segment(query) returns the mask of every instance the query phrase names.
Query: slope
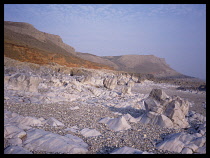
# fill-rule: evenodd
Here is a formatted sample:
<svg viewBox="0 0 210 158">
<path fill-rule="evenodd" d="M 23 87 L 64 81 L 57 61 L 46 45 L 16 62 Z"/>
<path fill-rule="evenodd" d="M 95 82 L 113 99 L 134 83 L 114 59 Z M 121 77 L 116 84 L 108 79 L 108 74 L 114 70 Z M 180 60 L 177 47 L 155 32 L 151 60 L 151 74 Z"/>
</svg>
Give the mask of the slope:
<svg viewBox="0 0 210 158">
<path fill-rule="evenodd" d="M 4 56 L 17 60 L 40 64 L 48 64 L 53 62 L 61 65 L 65 65 L 69 67 L 80 67 L 100 69 L 102 68 L 107 69 L 112 69 L 111 67 L 97 63 L 94 63 L 77 57 L 75 52 L 74 48 L 63 43 L 61 38 L 59 36 L 41 32 L 34 28 L 31 24 L 16 22 L 10 22 L 4 21 Z"/>
</svg>

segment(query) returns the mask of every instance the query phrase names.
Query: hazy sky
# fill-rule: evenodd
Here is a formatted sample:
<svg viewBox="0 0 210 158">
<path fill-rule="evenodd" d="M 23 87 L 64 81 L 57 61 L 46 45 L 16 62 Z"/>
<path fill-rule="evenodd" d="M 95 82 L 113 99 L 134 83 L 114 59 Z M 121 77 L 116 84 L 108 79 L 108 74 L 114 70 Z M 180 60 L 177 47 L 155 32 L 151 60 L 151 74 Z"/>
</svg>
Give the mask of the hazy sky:
<svg viewBox="0 0 210 158">
<path fill-rule="evenodd" d="M 158 57 L 165 58 L 166 62 L 174 69 L 179 72 L 189 76 L 198 77 L 202 79 L 206 78 L 206 4 L 65 4 L 4 4 L 4 21 L 25 22 L 29 23 L 39 30 L 44 32 L 58 35 L 62 38 L 64 42 L 74 47 L 78 52 L 89 53 L 101 56 L 113 56 L 129 54 L 147 55 L 152 54 Z"/>
</svg>

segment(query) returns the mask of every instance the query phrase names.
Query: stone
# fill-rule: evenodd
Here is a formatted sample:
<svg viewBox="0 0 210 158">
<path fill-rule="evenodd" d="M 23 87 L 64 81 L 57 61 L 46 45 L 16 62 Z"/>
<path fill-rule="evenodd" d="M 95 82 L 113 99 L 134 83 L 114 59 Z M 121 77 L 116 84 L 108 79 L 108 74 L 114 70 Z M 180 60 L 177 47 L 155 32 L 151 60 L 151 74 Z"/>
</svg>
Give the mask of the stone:
<svg viewBox="0 0 210 158">
<path fill-rule="evenodd" d="M 20 90 L 32 92 L 38 92 L 38 86 L 41 81 L 41 78 L 39 76 L 31 75 L 24 73 L 20 73 L 18 74 L 13 75 L 15 76 L 10 77 L 8 83 L 8 84 L 13 87 L 11 88 L 14 90 Z"/>
<path fill-rule="evenodd" d="M 110 120 L 114 119 L 113 118 L 107 117 L 103 118 L 98 122 L 101 123 L 107 124 L 109 121 Z"/>
<path fill-rule="evenodd" d="M 150 92 L 149 97 L 161 102 L 167 99 L 168 98 L 170 97 L 165 93 L 165 92 L 160 89 L 154 89 Z"/>
<path fill-rule="evenodd" d="M 100 89 L 92 87 L 88 89 L 94 94 L 94 95 L 98 97 L 99 96 L 103 93 Z"/>
<path fill-rule="evenodd" d="M 51 126 L 56 126 L 54 127 L 59 126 L 65 126 L 63 123 L 52 117 L 50 117 L 50 118 L 46 120 L 46 123 L 50 125 Z"/>
<path fill-rule="evenodd" d="M 140 150 L 130 147 L 125 146 L 125 147 L 120 148 L 116 149 L 112 152 L 109 154 L 152 154 L 154 153 L 144 152 L 140 151 Z"/>
<path fill-rule="evenodd" d="M 11 145 L 13 146 L 9 146 L 4 150 L 4 154 L 33 154 L 33 153 L 27 150 L 20 146 L 15 146 Z"/>
<path fill-rule="evenodd" d="M 175 134 L 171 134 L 165 137 L 164 139 L 165 140 L 161 142 L 156 145 L 156 147 L 159 151 L 160 149 L 162 150 L 166 150 L 179 153 L 181 152 L 185 144 L 179 140 L 179 137 L 184 133 L 173 133 Z"/>
<path fill-rule="evenodd" d="M 52 82 L 54 87 L 59 87 L 63 86 L 63 85 L 59 79 L 52 77 L 50 82 Z"/>
<path fill-rule="evenodd" d="M 179 140 L 183 142 L 184 144 L 188 144 L 189 143 L 195 138 L 193 134 L 189 134 L 185 133 L 186 134 L 182 134 L 179 138 Z"/>
<path fill-rule="evenodd" d="M 158 114 L 154 112 L 150 112 L 152 111 L 145 113 L 141 115 L 141 119 L 139 121 L 144 124 L 148 124 L 148 123 L 152 124 L 156 124 L 156 123 L 158 120 L 159 114 Z"/>
<path fill-rule="evenodd" d="M 130 87 L 126 85 L 122 88 L 122 94 L 132 94 L 131 91 L 131 87 Z"/>
<path fill-rule="evenodd" d="M 70 134 L 66 134 L 65 137 L 66 137 L 73 141 L 79 145 L 85 148 L 89 147 L 88 146 L 88 144 L 86 143 L 80 138 L 76 136 Z"/>
<path fill-rule="evenodd" d="M 77 106 L 69 108 L 71 110 L 76 110 L 80 108 Z"/>
<path fill-rule="evenodd" d="M 201 147 L 205 146 L 206 140 L 206 138 L 204 137 L 196 137 L 196 135 L 194 134 L 190 134 L 183 132 L 179 132 L 181 133 L 173 133 L 166 136 L 165 137 L 163 141 L 157 144 L 156 143 L 156 148 L 159 149 L 171 151 L 176 152 L 180 152 L 184 154 L 190 154 L 194 152 L 197 152 L 198 148 Z"/>
<path fill-rule="evenodd" d="M 16 137 L 21 138 L 25 136 L 26 136 L 26 132 L 25 131 L 21 129 L 16 126 L 12 125 L 5 125 L 4 128 L 4 138 L 18 138 Z"/>
<path fill-rule="evenodd" d="M 105 87 L 112 90 L 116 87 L 117 83 L 117 78 L 115 77 L 109 77 L 105 78 L 103 82 L 104 86 Z"/>
<path fill-rule="evenodd" d="M 94 129 L 85 128 L 80 131 L 80 132 L 83 136 L 88 137 L 93 137 L 101 135 L 101 133 Z"/>
<path fill-rule="evenodd" d="M 15 145 L 22 146 L 22 140 L 20 138 L 16 137 L 17 138 L 8 139 L 8 143 L 12 145 Z"/>
<path fill-rule="evenodd" d="M 135 84 L 135 82 L 131 79 L 127 82 L 127 86 L 132 88 Z"/>
<path fill-rule="evenodd" d="M 162 105 L 161 106 L 159 102 L 149 97 L 150 98 L 145 99 L 144 102 L 145 108 L 148 113 L 150 111 L 155 112 L 161 114 L 162 114 L 163 110 L 163 106 Z"/>
<path fill-rule="evenodd" d="M 192 154 L 194 152 L 189 148 L 185 148 L 187 147 L 183 148 L 184 149 L 180 152 L 183 154 Z"/>
<path fill-rule="evenodd" d="M 188 148 L 190 148 L 194 153 L 199 147 L 193 143 L 190 143 L 188 144 L 183 147 Z"/>
<path fill-rule="evenodd" d="M 188 123 L 182 110 L 181 110 L 179 102 L 175 100 L 171 101 L 166 107 L 166 109 L 163 114 L 170 118 L 173 122 L 175 124 L 179 127 L 181 128 L 185 128 L 189 127 L 189 123 Z M 183 104 L 182 107 L 184 106 Z"/>
<path fill-rule="evenodd" d="M 137 123 L 138 121 L 139 120 L 133 117 L 129 114 L 124 114 L 126 115 L 123 115 L 126 120 L 130 122 Z"/>
<path fill-rule="evenodd" d="M 68 135 L 67 136 L 63 136 L 46 131 L 39 129 L 31 129 L 27 131 L 27 136 L 25 141 L 23 143 L 23 147 L 27 149 L 28 150 L 32 150 L 50 152 L 55 153 L 74 154 L 84 154 L 88 151 L 86 147 L 88 146 L 86 143 L 81 141 L 81 139 L 77 139 L 77 137 Z"/>
<path fill-rule="evenodd" d="M 42 122 L 38 119 L 34 117 L 31 117 L 27 116 L 25 117 L 19 122 L 21 125 L 30 126 L 41 126 L 42 124 Z"/>
<path fill-rule="evenodd" d="M 156 123 L 158 125 L 162 127 L 173 128 L 173 123 L 167 116 L 163 115 L 159 115 L 158 120 Z"/>
<path fill-rule="evenodd" d="M 131 127 L 127 122 L 125 118 L 122 116 L 121 116 L 117 118 L 112 119 L 114 118 L 112 118 L 106 117 L 108 118 L 103 118 L 103 119 L 99 121 L 99 123 L 103 123 L 107 125 L 111 130 L 116 131 L 120 131 L 130 129 Z"/>
<path fill-rule="evenodd" d="M 204 137 L 198 137 L 191 141 L 193 143 L 199 147 L 202 147 L 206 142 L 206 137 L 202 136 Z"/>
<path fill-rule="evenodd" d="M 184 143 L 176 139 L 170 139 L 166 141 L 165 141 L 161 143 L 160 143 L 156 146 L 158 150 L 159 149 L 160 151 L 160 149 L 165 150 L 166 150 L 179 153 L 181 152 L 184 146 Z"/>
<path fill-rule="evenodd" d="M 196 153 L 202 154 L 206 154 L 206 146 L 205 146 L 198 148 L 196 151 Z"/>
<path fill-rule="evenodd" d="M 70 128 L 66 128 L 65 131 L 69 131 L 74 132 L 76 133 L 79 132 L 79 128 L 76 126 L 74 126 Z"/>
<path fill-rule="evenodd" d="M 81 81 L 81 83 L 86 84 L 94 85 L 95 80 L 93 76 L 92 75 L 88 75 L 84 77 Z"/>
</svg>

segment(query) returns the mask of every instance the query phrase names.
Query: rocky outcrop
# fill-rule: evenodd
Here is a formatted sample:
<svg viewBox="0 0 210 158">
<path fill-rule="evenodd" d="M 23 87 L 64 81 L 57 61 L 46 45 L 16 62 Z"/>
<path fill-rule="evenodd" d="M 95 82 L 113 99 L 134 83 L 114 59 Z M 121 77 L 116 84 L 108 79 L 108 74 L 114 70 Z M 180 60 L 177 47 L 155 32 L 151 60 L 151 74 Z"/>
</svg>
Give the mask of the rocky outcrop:
<svg viewBox="0 0 210 158">
<path fill-rule="evenodd" d="M 38 86 L 42 79 L 38 76 L 26 74 L 27 73 L 23 74 L 19 73 L 20 74 L 16 74 L 8 78 L 8 77 L 7 75 L 5 79 L 7 80 L 6 83 L 12 88 L 10 89 L 16 90 L 20 90 L 32 92 L 37 92 L 38 90 Z"/>
<path fill-rule="evenodd" d="M 64 124 L 53 118 L 50 118 L 46 120 L 43 118 L 38 118 L 40 119 L 29 117 L 25 117 L 9 111 L 5 111 L 4 118 L 5 123 L 4 128 L 4 136 L 12 146 L 7 147 L 4 152 L 6 154 L 30 154 L 32 153 L 28 151 L 41 151 L 55 153 L 78 154 L 85 153 L 89 150 L 87 150 L 88 145 L 80 138 L 76 136 L 69 134 L 63 136 L 39 129 L 35 129 L 34 126 L 38 126 L 36 125 L 42 126 L 45 124 L 58 127 L 59 126 L 64 126 Z M 17 145 L 17 148 L 16 146 L 12 145 Z"/>
<path fill-rule="evenodd" d="M 105 87 L 112 90 L 116 87 L 117 83 L 117 78 L 115 77 L 109 77 L 105 78 L 103 82 L 104 86 Z"/>
<path fill-rule="evenodd" d="M 107 125 L 111 130 L 116 131 L 120 131 L 130 129 L 131 127 L 127 122 L 125 118 L 122 116 L 118 118 L 111 118 L 107 117 L 100 120 L 99 123 L 103 123 Z"/>
<path fill-rule="evenodd" d="M 124 87 L 122 89 L 122 94 L 132 94 L 131 90 L 135 83 L 133 80 L 129 80 L 125 86 L 124 84 Z"/>
<path fill-rule="evenodd" d="M 64 124 L 56 119 L 52 117 L 50 117 L 50 118 L 46 120 L 46 124 L 49 124 L 51 126 L 56 126 L 54 127 L 60 126 L 64 126 Z"/>
<path fill-rule="evenodd" d="M 147 123 L 156 124 L 162 126 L 164 126 L 170 128 L 184 128 L 189 127 L 189 123 L 185 117 L 188 113 L 189 107 L 189 102 L 177 96 L 169 97 L 165 92 L 160 89 L 153 89 L 150 93 L 149 97 L 145 99 L 144 104 L 145 102 L 145 105 L 146 113 L 141 116 L 140 118 L 140 122 L 147 124 Z"/>
<path fill-rule="evenodd" d="M 152 154 L 154 153 L 150 153 L 145 151 L 143 152 L 137 149 L 125 146 L 126 147 L 124 147 L 117 149 L 116 149 L 112 152 L 109 154 Z"/>
<path fill-rule="evenodd" d="M 87 153 L 85 152 L 89 151 L 86 149 L 88 145 L 85 143 L 79 138 L 75 136 L 74 135 L 71 139 L 70 135 L 66 136 L 63 136 L 49 132 L 39 129 L 31 129 L 26 132 L 27 133 L 27 137 L 25 141 L 23 143 L 23 147 L 27 149 L 28 150 L 45 151 L 55 153 L 77 154 Z M 79 139 L 79 143 L 78 144 L 78 139 Z M 75 140 L 76 138 L 76 142 Z"/>
<path fill-rule="evenodd" d="M 94 129 L 85 128 L 80 131 L 80 132 L 83 136 L 88 137 L 93 137 L 101 135 L 101 133 Z"/>
<path fill-rule="evenodd" d="M 75 54 L 75 49 L 72 47 L 64 43 L 63 42 L 60 36 L 47 33 L 43 32 L 40 31 L 35 28 L 34 27 L 33 25 L 26 23 L 19 22 L 15 22 L 5 21 L 4 24 L 5 29 L 7 29 L 19 34 L 26 35 L 30 36 L 42 42 L 45 42 L 50 41 L 54 43 L 56 45 L 62 48 L 68 52 L 74 54 Z"/>
<path fill-rule="evenodd" d="M 20 146 L 11 146 L 7 147 L 4 151 L 4 154 L 34 154 L 28 150 L 27 150 Z"/>
<path fill-rule="evenodd" d="M 156 145 L 156 148 L 159 149 L 171 151 L 184 154 L 201 153 L 206 153 L 206 137 L 204 136 L 198 136 L 198 134 L 197 133 L 193 134 L 190 134 L 182 132 L 180 133 L 171 134 L 165 137 L 164 140 Z"/>
</svg>

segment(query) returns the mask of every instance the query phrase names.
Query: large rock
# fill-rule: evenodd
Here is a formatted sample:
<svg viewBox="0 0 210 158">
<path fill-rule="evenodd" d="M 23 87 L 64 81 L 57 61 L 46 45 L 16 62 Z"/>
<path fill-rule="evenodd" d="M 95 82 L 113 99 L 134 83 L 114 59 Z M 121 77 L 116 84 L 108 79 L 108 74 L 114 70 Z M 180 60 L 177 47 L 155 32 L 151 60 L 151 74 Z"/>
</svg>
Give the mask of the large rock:
<svg viewBox="0 0 210 158">
<path fill-rule="evenodd" d="M 137 149 L 125 146 L 126 147 L 124 147 L 117 149 L 116 149 L 112 152 L 109 154 L 152 154 L 154 153 L 144 152 L 143 152 Z"/>
<path fill-rule="evenodd" d="M 16 114 L 18 113 L 13 113 L 9 114 L 9 112 L 6 112 L 5 115 L 5 125 L 8 120 L 9 124 L 14 124 L 23 129 L 28 129 L 30 125 L 31 126 L 42 126 L 42 122 L 38 119 L 34 117 L 26 116 L 26 117 Z"/>
<path fill-rule="evenodd" d="M 177 96 L 170 97 L 164 92 L 160 89 L 153 89 L 149 95 L 149 97 L 144 100 L 145 110 L 146 108 L 146 113 L 142 116 L 140 121 L 143 123 L 157 124 L 163 127 L 174 128 L 184 128 L 189 127 L 189 123 L 188 123 L 186 118 L 184 117 L 188 114 L 189 106 L 189 102 Z"/>
<path fill-rule="evenodd" d="M 144 102 L 145 108 L 147 113 L 148 112 L 150 111 L 155 112 L 159 114 L 162 114 L 164 109 L 162 105 L 157 101 L 149 97 L 150 98 L 145 99 Z"/>
<path fill-rule="evenodd" d="M 17 137 L 15 138 L 8 139 L 8 143 L 12 145 L 22 146 L 22 139 L 21 139 Z"/>
<path fill-rule="evenodd" d="M 137 123 L 139 119 L 137 118 L 132 117 L 130 114 L 126 114 L 124 115 L 123 115 L 126 120 L 130 122 Z"/>
<path fill-rule="evenodd" d="M 169 138 L 162 142 L 157 145 L 156 144 L 156 148 L 160 150 L 160 149 L 174 152 L 180 153 L 184 147 L 185 144 L 183 142 L 179 140 L 179 138 L 181 135 L 181 133 L 177 133 L 173 135 Z"/>
<path fill-rule="evenodd" d="M 148 124 L 148 123 L 150 124 L 154 124 L 158 125 L 162 127 L 173 128 L 173 122 L 167 117 L 163 115 L 157 114 L 159 113 L 151 112 L 152 111 L 142 114 L 142 116 L 138 118 L 141 123 Z"/>
<path fill-rule="evenodd" d="M 166 99 L 170 97 L 165 93 L 165 92 L 160 89 L 154 89 L 150 92 L 149 97 L 161 102 L 166 100 Z"/>
<path fill-rule="evenodd" d="M 175 100 L 172 101 L 167 105 L 165 110 L 163 114 L 168 117 L 173 121 L 174 125 L 180 127 L 180 128 L 184 128 L 189 127 L 189 122 L 188 124 L 186 117 L 185 119 L 185 115 L 188 113 L 189 105 L 190 104 L 184 104 L 184 103 L 180 98 L 181 103 L 181 105 L 179 101 Z"/>
<path fill-rule="evenodd" d="M 103 123 L 107 125 L 111 130 L 116 131 L 120 131 L 130 129 L 131 127 L 127 122 L 125 118 L 122 116 L 118 118 L 111 118 L 107 117 L 100 120 L 99 123 Z"/>
<path fill-rule="evenodd" d="M 12 125 L 5 125 L 4 128 L 4 138 L 24 138 L 22 137 L 26 136 L 26 132 L 22 129 L 19 128 L 19 127 Z"/>
<path fill-rule="evenodd" d="M 103 82 L 104 86 L 105 87 L 112 90 L 116 87 L 117 83 L 117 78 L 115 77 L 109 77 L 105 78 Z"/>
<path fill-rule="evenodd" d="M 81 83 L 86 84 L 88 84 L 94 86 L 103 86 L 103 79 L 99 76 L 97 76 L 97 75 L 93 73 L 94 74 L 90 74 L 84 77 L 81 81 Z"/>
<path fill-rule="evenodd" d="M 61 126 L 65 126 L 63 123 L 52 117 L 50 117 L 50 118 L 46 120 L 46 123 L 50 125 L 51 126 L 56 126 L 54 127 Z"/>
<path fill-rule="evenodd" d="M 7 147 L 4 151 L 4 154 L 33 154 L 33 153 L 27 150 L 20 146 L 11 146 Z"/>
<path fill-rule="evenodd" d="M 104 93 L 103 92 L 101 89 L 93 87 L 90 88 L 88 88 L 92 93 L 93 94 L 98 97 L 99 96 Z"/>
<path fill-rule="evenodd" d="M 85 128 L 80 131 L 80 132 L 83 136 L 88 137 L 93 137 L 101 135 L 101 133 L 94 129 Z"/>
<path fill-rule="evenodd" d="M 75 136 L 73 137 L 69 136 L 71 135 L 63 136 L 49 132 L 39 129 L 31 129 L 27 131 L 27 137 L 25 141 L 23 143 L 23 147 L 28 150 L 44 151 L 48 152 L 57 153 L 76 154 L 84 154 L 88 151 L 87 148 L 88 145 L 80 139 L 76 139 L 77 137 Z"/>
<path fill-rule="evenodd" d="M 197 152 L 198 154 L 200 149 L 201 154 L 205 150 L 206 138 L 207 137 L 197 137 L 197 135 L 195 134 L 190 134 L 183 132 L 179 132 L 181 133 L 177 133 L 169 134 L 169 135 L 165 137 L 163 141 L 157 144 L 156 143 L 156 148 L 159 149 L 166 150 L 170 151 L 175 152 L 186 154 L 194 153 Z"/>
<path fill-rule="evenodd" d="M 127 83 L 128 84 L 124 85 L 124 87 L 122 89 L 122 94 L 132 94 L 131 91 L 131 90 L 135 83 L 134 81 L 130 79 Z"/>
<path fill-rule="evenodd" d="M 130 87 L 126 85 L 122 88 L 122 94 L 131 94 L 131 87 Z"/>
<path fill-rule="evenodd" d="M 15 75 L 9 78 L 8 84 L 10 85 L 11 89 L 16 90 L 20 90 L 32 92 L 38 92 L 38 86 L 41 81 L 41 78 L 39 76 L 31 75 L 23 73 L 18 73 L 20 74 L 15 74 Z"/>
</svg>

